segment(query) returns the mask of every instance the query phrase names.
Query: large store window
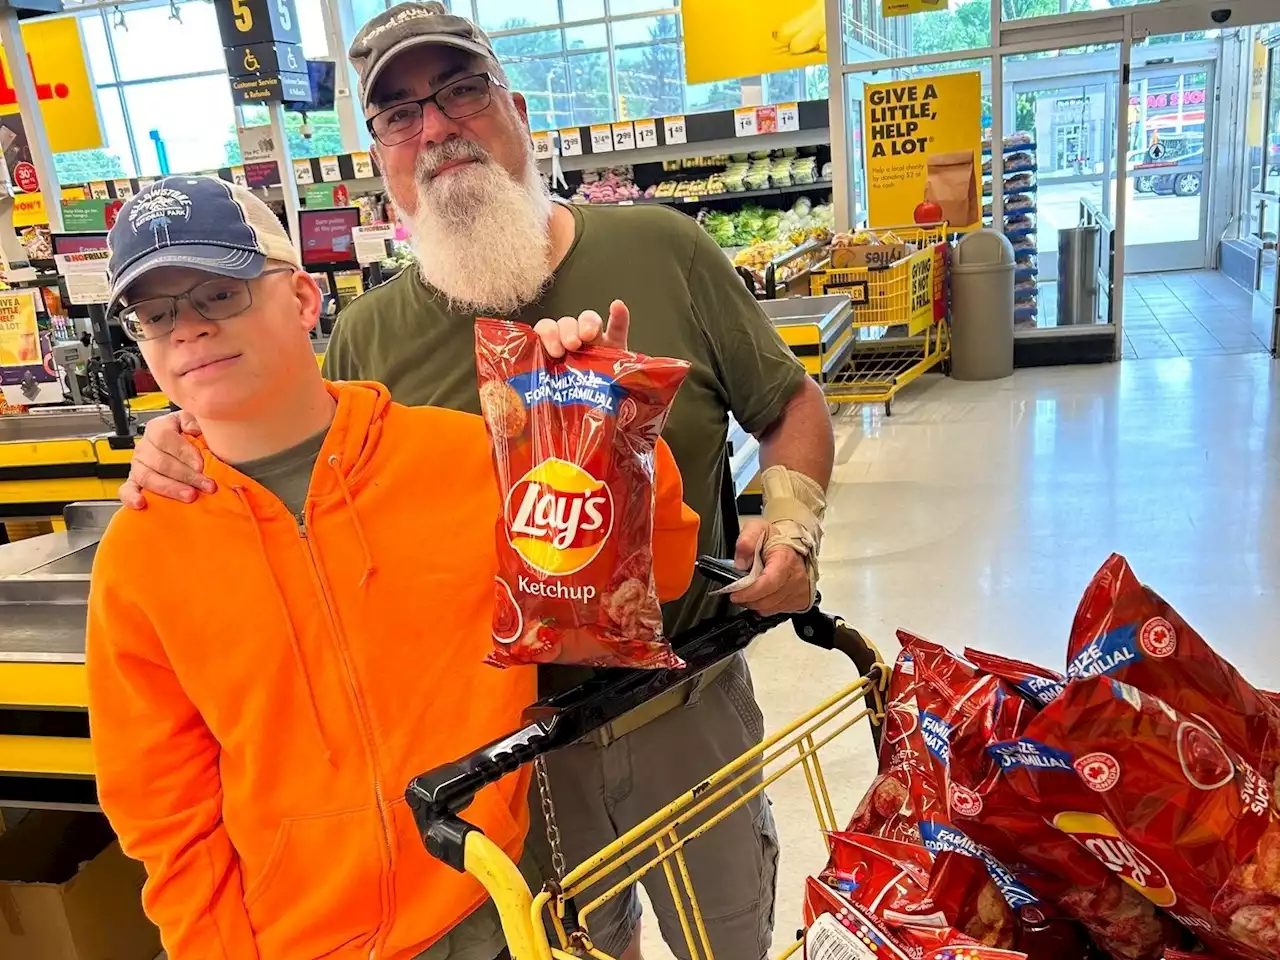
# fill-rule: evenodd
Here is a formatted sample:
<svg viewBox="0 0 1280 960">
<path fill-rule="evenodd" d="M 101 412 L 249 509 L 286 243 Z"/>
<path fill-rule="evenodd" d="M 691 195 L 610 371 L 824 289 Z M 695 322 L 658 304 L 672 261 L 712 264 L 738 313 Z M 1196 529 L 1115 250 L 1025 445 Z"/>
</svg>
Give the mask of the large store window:
<svg viewBox="0 0 1280 960">
<path fill-rule="evenodd" d="M 68 184 L 94 179 L 214 169 L 240 161 L 234 114 L 213 4 L 200 1 L 106 8 L 86 14 L 80 20 L 89 62 L 96 86 L 107 146 L 102 149 L 55 155 L 60 182 Z M 286 121 L 294 156 L 316 156 L 343 152 L 335 112 L 323 111 L 307 115 L 311 136 L 303 136 L 301 117 L 292 113 Z M 304 53 L 311 58 L 325 58 L 328 51 L 320 0 L 296 0 Z M 248 110 L 247 122 L 266 122 L 265 110 Z"/>
</svg>

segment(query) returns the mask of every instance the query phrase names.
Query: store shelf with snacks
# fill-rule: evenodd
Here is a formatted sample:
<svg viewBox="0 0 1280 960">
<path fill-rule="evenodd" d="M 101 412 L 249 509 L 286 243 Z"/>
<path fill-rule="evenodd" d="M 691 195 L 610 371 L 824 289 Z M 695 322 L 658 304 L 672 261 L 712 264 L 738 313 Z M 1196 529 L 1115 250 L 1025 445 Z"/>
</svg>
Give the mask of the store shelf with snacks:
<svg viewBox="0 0 1280 960">
<path fill-rule="evenodd" d="M 1038 277 L 1037 208 L 1036 203 L 1038 166 L 1035 140 L 1027 133 L 1016 133 L 1005 139 L 1002 153 L 1003 207 L 1002 230 L 1014 247 L 1015 263 L 1015 327 L 1032 329 L 1038 325 Z M 991 200 L 992 184 L 988 178 L 984 183 L 984 224 L 991 227 L 992 209 Z M 983 145 L 983 174 L 989 178 L 993 169 L 990 145 L 989 141 Z"/>
</svg>

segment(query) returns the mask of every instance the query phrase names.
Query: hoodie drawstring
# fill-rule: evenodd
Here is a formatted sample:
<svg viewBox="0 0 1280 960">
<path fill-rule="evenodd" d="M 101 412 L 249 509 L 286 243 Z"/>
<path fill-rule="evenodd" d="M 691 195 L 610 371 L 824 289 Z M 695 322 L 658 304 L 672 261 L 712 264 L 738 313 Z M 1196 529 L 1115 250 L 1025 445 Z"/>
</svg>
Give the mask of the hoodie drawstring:
<svg viewBox="0 0 1280 960">
<path fill-rule="evenodd" d="M 301 677 L 309 710 L 324 751 L 325 760 L 335 766 L 332 747 L 323 726 L 315 693 L 304 661 L 298 636 L 283 593 L 276 579 L 261 526 L 249 502 L 245 488 L 237 485 L 232 488 L 249 516 L 257 541 L 268 571 L 288 633 L 290 645 L 298 671 Z"/>
<path fill-rule="evenodd" d="M 326 462 L 333 469 L 337 482 L 351 515 L 357 538 L 362 550 L 365 565 L 363 574 L 358 585 L 363 588 L 376 569 L 371 551 L 360 520 L 352 495 L 341 470 L 339 458 L 335 455 L 330 455 Z"/>
</svg>

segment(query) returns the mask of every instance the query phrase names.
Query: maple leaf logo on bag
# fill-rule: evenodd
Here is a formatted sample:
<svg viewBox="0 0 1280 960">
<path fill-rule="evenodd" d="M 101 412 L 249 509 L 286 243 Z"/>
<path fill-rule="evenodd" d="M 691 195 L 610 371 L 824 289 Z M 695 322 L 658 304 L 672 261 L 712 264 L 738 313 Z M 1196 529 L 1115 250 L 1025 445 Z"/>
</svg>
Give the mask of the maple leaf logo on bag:
<svg viewBox="0 0 1280 960">
<path fill-rule="evenodd" d="M 1117 760 L 1109 754 L 1102 752 L 1095 752 L 1084 755 L 1075 761 L 1074 768 L 1086 786 L 1097 792 L 1107 792 L 1119 781 L 1120 766 Z"/>
<path fill-rule="evenodd" d="M 1170 656 L 1175 652 L 1177 644 L 1176 632 L 1172 624 L 1166 619 L 1162 617 L 1152 617 L 1142 626 L 1139 637 L 1139 642 L 1144 651 L 1153 657 L 1162 658 Z"/>
<path fill-rule="evenodd" d="M 510 544 L 532 569 L 554 576 L 563 576 L 582 570 L 599 554 L 612 529 L 614 516 L 612 496 L 607 486 L 578 465 L 551 457 L 535 466 L 513 486 L 507 500 L 506 513 Z"/>
</svg>

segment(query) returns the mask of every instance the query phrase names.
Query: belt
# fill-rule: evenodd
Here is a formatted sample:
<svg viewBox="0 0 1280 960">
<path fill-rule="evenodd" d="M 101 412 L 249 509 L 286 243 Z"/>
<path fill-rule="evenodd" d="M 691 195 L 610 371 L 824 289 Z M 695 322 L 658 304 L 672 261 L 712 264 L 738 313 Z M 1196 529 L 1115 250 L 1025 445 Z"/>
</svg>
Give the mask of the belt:
<svg viewBox="0 0 1280 960">
<path fill-rule="evenodd" d="M 643 703 L 617 720 L 605 725 L 589 734 L 587 739 L 604 748 L 664 715 L 689 703 L 720 677 L 731 664 L 733 657 L 729 657 L 706 670 L 701 675 Z"/>
</svg>

